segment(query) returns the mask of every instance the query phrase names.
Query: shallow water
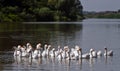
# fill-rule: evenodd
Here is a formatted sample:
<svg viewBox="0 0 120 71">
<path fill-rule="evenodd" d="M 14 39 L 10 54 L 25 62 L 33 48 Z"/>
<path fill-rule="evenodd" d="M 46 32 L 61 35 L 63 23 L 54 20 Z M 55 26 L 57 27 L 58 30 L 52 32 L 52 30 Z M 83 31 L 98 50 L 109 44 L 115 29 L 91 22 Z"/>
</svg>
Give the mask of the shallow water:
<svg viewBox="0 0 120 71">
<path fill-rule="evenodd" d="M 86 19 L 85 21 L 79 22 L 66 23 L 62 22 L 61 23 L 55 22 L 54 23 L 50 22 L 50 24 L 46 23 L 33 23 L 35 24 L 29 23 L 25 24 L 25 23 L 19 25 L 17 24 L 0 24 L 0 71 L 39 71 L 74 71 L 72 70 L 77 71 L 119 71 L 120 69 L 119 65 L 120 65 L 120 40 L 120 19 Z M 26 58 L 18 59 L 16 61 L 16 57 L 15 60 L 13 56 L 13 51 L 12 47 L 15 46 L 19 45 L 18 44 L 24 45 L 28 42 L 30 42 L 33 46 L 35 49 L 35 45 L 39 42 L 40 42 L 44 45 L 45 43 L 50 44 L 54 47 L 57 47 L 57 45 L 61 45 L 63 47 L 64 45 L 68 45 L 70 48 L 76 46 L 74 45 L 78 45 L 83 49 L 83 53 L 89 52 L 89 48 L 93 48 L 98 51 L 98 50 L 102 50 L 103 53 L 104 51 L 104 46 L 108 47 L 108 50 L 112 49 L 114 52 L 114 56 L 112 57 L 107 57 L 107 58 L 103 56 L 95 59 L 72 60 L 68 61 L 65 60 L 59 61 L 56 59 L 47 58 L 45 59 L 35 59 L 31 60 Z"/>
</svg>

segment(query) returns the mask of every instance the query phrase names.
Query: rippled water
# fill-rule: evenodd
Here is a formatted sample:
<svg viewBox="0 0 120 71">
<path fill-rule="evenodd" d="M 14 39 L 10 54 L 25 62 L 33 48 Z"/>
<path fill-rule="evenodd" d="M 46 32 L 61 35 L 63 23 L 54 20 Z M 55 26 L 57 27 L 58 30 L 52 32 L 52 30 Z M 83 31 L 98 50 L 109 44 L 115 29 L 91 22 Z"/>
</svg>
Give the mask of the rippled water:
<svg viewBox="0 0 120 71">
<path fill-rule="evenodd" d="M 33 23 L 35 24 L 29 23 L 24 23 L 19 25 L 17 24 L 0 24 L 0 71 L 45 71 L 90 71 L 119 71 L 120 69 L 120 44 L 120 20 L 118 19 L 87 19 L 82 22 L 78 22 L 66 23 L 62 22 L 60 23 L 56 22 L 48 24 L 49 23 Z M 114 55 L 115 56 L 106 58 L 103 56 L 95 59 L 71 60 L 69 61 L 65 60 L 59 61 L 56 59 L 47 58 L 45 59 L 35 59 L 31 60 L 27 58 L 17 59 L 13 57 L 13 51 L 12 46 L 15 46 L 19 44 L 24 45 L 28 42 L 30 42 L 33 46 L 35 49 L 35 45 L 39 42 L 40 42 L 44 45 L 46 43 L 50 44 L 54 47 L 57 47 L 57 45 L 61 45 L 63 47 L 64 45 L 68 45 L 70 48 L 76 46 L 74 45 L 78 45 L 83 49 L 83 53 L 89 52 L 89 48 L 93 48 L 98 51 L 98 50 L 102 50 L 103 53 L 104 51 L 104 46 L 107 46 L 109 51 L 109 49 L 112 49 L 114 51 Z"/>
</svg>

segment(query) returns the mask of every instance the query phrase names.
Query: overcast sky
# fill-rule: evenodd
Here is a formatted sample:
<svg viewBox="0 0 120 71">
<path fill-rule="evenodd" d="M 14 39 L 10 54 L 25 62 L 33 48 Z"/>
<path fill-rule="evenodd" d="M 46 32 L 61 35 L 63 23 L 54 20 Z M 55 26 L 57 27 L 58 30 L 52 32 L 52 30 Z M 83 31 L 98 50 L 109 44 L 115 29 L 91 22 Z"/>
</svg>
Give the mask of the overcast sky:
<svg viewBox="0 0 120 71">
<path fill-rule="evenodd" d="M 116 10 L 120 9 L 120 0 L 81 0 L 81 2 L 83 6 L 84 9 L 82 10 L 87 11 L 118 11 Z"/>
</svg>

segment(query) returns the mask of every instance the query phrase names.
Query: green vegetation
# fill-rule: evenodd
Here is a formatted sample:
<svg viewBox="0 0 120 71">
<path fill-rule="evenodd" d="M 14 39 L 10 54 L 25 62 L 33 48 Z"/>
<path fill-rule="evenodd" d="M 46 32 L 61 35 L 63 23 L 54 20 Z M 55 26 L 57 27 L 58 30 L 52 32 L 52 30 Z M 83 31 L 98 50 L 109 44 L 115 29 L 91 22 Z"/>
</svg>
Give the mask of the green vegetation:
<svg viewBox="0 0 120 71">
<path fill-rule="evenodd" d="M 0 0 L 0 22 L 21 22 L 25 21 L 23 22 L 36 21 L 73 21 L 80 20 L 84 18 L 82 12 L 83 7 L 82 6 L 80 1 L 78 0 Z"/>
<path fill-rule="evenodd" d="M 116 19 L 120 19 L 120 10 L 116 11 L 110 11 L 98 12 L 85 12 L 84 14 L 86 18 L 105 18 Z"/>
</svg>

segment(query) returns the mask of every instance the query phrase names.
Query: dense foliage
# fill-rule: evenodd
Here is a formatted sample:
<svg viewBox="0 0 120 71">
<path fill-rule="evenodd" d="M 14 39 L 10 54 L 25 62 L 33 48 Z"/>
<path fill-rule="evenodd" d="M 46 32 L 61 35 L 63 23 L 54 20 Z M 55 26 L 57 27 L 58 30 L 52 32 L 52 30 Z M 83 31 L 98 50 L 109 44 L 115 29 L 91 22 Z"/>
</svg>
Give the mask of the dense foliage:
<svg viewBox="0 0 120 71">
<path fill-rule="evenodd" d="M 83 19 L 82 10 L 83 7 L 82 6 L 80 1 L 78 0 L 0 0 L 0 22 L 17 22 L 22 21 L 20 22 L 25 21 L 75 21 L 79 19 L 79 20 Z"/>
</svg>

